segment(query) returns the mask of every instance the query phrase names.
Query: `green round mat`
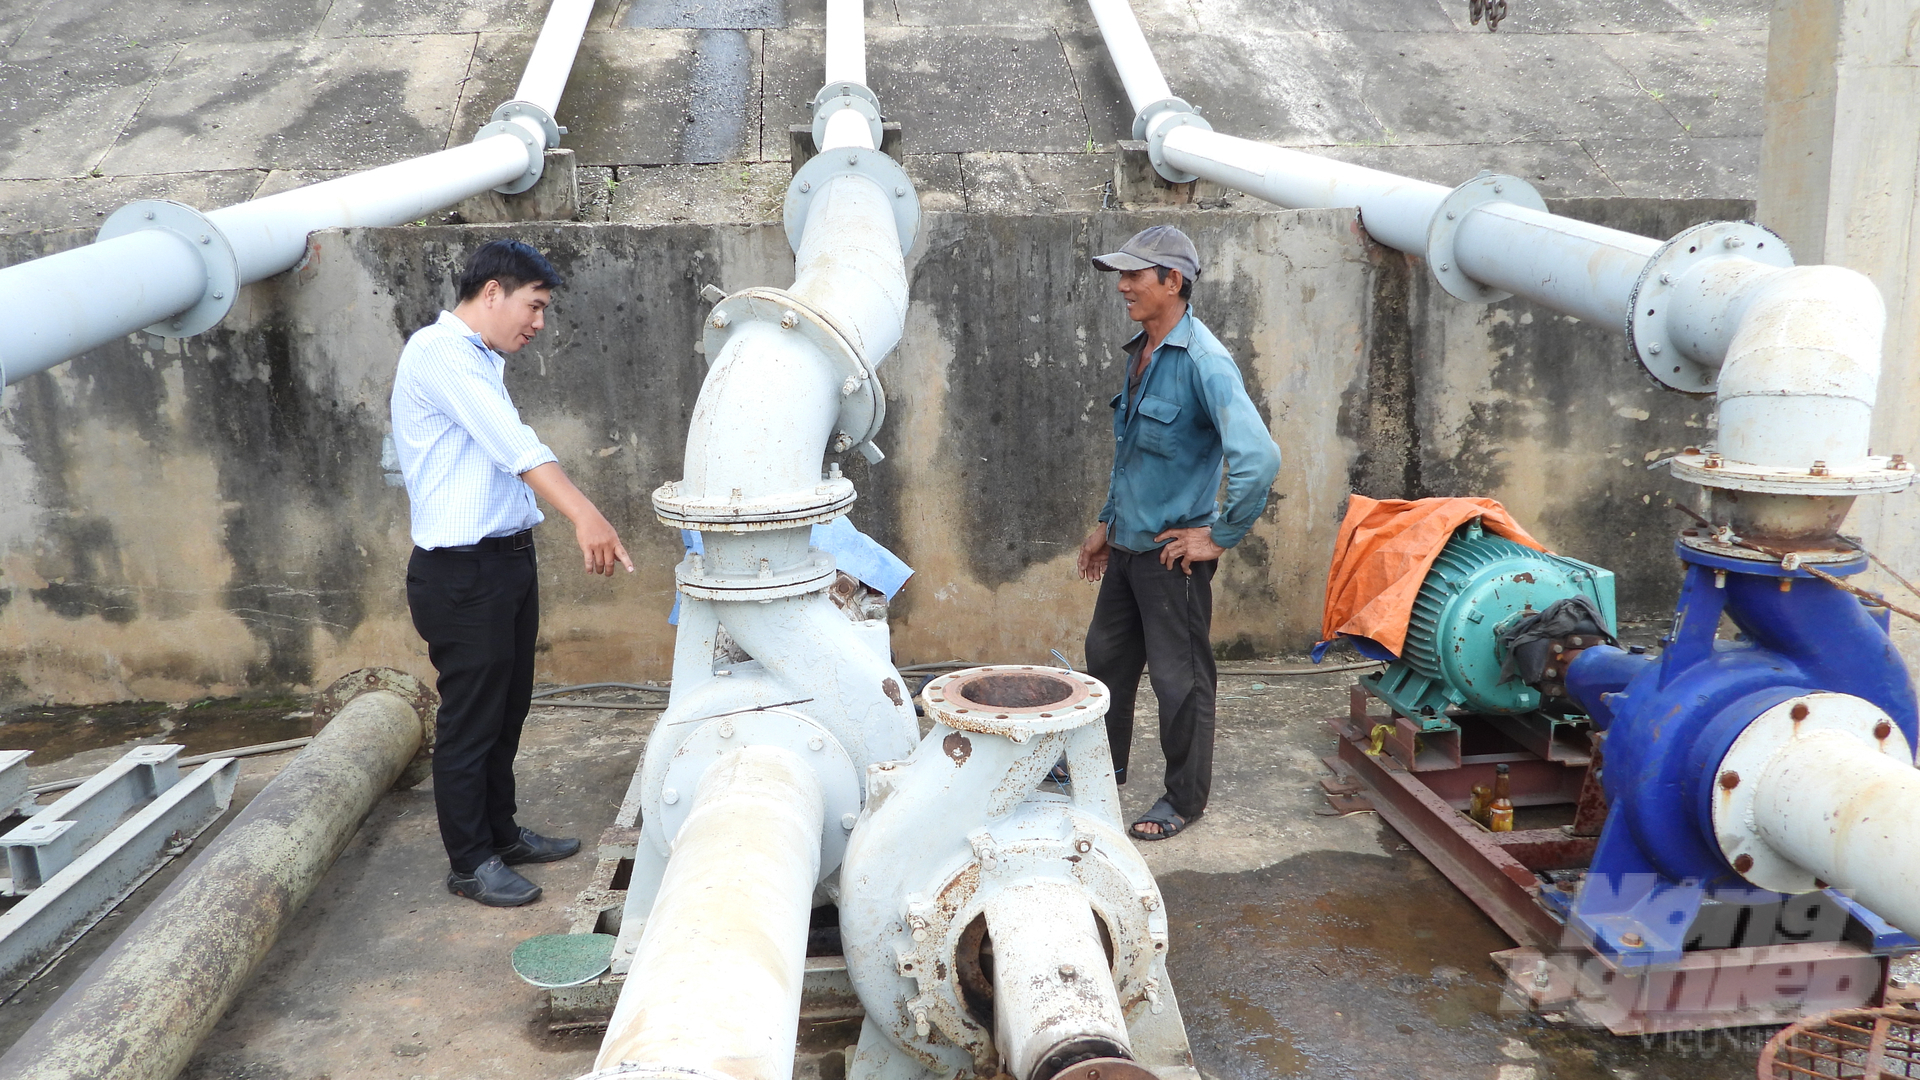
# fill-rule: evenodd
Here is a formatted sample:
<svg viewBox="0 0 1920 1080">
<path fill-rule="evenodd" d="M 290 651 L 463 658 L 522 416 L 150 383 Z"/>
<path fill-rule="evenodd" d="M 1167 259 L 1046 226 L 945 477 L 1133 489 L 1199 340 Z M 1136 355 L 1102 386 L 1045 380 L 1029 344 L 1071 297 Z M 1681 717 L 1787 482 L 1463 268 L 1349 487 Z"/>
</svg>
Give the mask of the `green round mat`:
<svg viewBox="0 0 1920 1080">
<path fill-rule="evenodd" d="M 526 982 L 540 988 L 555 988 L 579 985 L 590 981 L 609 969 L 616 938 L 605 934 L 551 934 L 534 937 L 522 942 L 513 949 L 511 959 L 516 974 Z"/>
</svg>

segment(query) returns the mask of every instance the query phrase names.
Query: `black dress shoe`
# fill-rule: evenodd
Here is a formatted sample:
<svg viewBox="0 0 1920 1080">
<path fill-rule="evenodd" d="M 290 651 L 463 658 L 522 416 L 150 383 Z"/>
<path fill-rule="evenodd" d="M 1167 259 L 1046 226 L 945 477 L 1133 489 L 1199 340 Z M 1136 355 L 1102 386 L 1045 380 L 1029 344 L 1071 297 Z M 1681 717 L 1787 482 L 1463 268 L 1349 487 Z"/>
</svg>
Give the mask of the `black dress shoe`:
<svg viewBox="0 0 1920 1080">
<path fill-rule="evenodd" d="M 512 845 L 496 849 L 496 855 L 508 865 L 558 861 L 572 856 L 580 850 L 581 844 L 577 838 L 551 838 L 543 836 L 521 826 L 518 838 Z"/>
<path fill-rule="evenodd" d="M 470 874 L 450 873 L 447 880 L 448 891 L 456 895 L 468 898 L 489 906 L 510 907 L 525 905 L 539 899 L 542 889 L 506 866 L 498 855 L 483 863 Z"/>
</svg>

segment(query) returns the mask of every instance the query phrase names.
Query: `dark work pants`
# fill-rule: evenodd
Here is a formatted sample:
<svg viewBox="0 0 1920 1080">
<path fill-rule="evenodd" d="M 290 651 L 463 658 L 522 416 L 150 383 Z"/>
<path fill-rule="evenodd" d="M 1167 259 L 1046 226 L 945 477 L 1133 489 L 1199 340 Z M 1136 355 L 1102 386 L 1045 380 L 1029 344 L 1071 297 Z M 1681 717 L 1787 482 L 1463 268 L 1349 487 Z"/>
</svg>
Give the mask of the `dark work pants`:
<svg viewBox="0 0 1920 1080">
<path fill-rule="evenodd" d="M 436 808 L 443 840 L 453 871 L 467 874 L 518 837 L 513 764 L 531 699 L 539 609 L 535 556 L 531 546 L 518 551 L 468 552 L 414 549 L 408 566 L 407 593 L 414 626 L 427 643 L 440 697 L 432 762 Z"/>
<path fill-rule="evenodd" d="M 1112 549 L 1084 646 L 1089 674 L 1101 680 L 1111 692 L 1111 707 L 1106 717 L 1112 760 L 1123 782 L 1131 748 L 1137 690 L 1143 667 L 1147 669 L 1159 704 L 1160 740 L 1166 763 L 1165 788 L 1170 802 L 1181 817 L 1191 820 L 1204 810 L 1210 793 L 1215 726 L 1216 667 L 1210 641 L 1211 581 L 1218 561 L 1193 563 L 1191 575 L 1160 565 L 1157 551 L 1135 554 Z"/>
</svg>

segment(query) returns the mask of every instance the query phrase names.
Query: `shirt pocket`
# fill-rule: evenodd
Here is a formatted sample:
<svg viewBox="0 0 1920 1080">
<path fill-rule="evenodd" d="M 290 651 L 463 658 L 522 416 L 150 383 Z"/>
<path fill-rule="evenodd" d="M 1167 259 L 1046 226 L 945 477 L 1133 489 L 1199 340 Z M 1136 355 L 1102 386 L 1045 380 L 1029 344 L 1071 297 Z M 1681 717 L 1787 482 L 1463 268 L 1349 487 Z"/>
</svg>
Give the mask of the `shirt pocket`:
<svg viewBox="0 0 1920 1080">
<path fill-rule="evenodd" d="M 1182 408 L 1178 403 L 1144 394 L 1138 405 L 1139 423 L 1138 443 L 1142 450 L 1163 457 L 1173 457 L 1176 452 L 1176 441 L 1175 425 Z"/>
</svg>

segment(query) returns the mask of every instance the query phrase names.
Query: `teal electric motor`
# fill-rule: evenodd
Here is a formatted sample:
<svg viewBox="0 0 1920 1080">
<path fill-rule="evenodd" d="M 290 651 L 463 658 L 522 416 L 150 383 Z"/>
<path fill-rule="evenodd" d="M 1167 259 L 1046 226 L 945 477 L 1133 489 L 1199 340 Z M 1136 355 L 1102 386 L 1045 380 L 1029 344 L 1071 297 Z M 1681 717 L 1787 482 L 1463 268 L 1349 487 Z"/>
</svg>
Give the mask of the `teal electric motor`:
<svg viewBox="0 0 1920 1080">
<path fill-rule="evenodd" d="M 1600 567 L 1539 551 L 1484 532 L 1478 519 L 1459 527 L 1433 563 L 1415 599 L 1401 656 L 1381 672 L 1361 679 L 1367 690 L 1427 730 L 1449 729 L 1448 708 L 1459 707 L 1478 713 L 1517 714 L 1538 710 L 1543 704 L 1541 692 L 1515 675 L 1502 677 L 1507 655 L 1501 639 L 1516 623 L 1564 598 L 1583 594 L 1599 610 L 1610 633 L 1616 630 L 1614 574 Z"/>
</svg>

